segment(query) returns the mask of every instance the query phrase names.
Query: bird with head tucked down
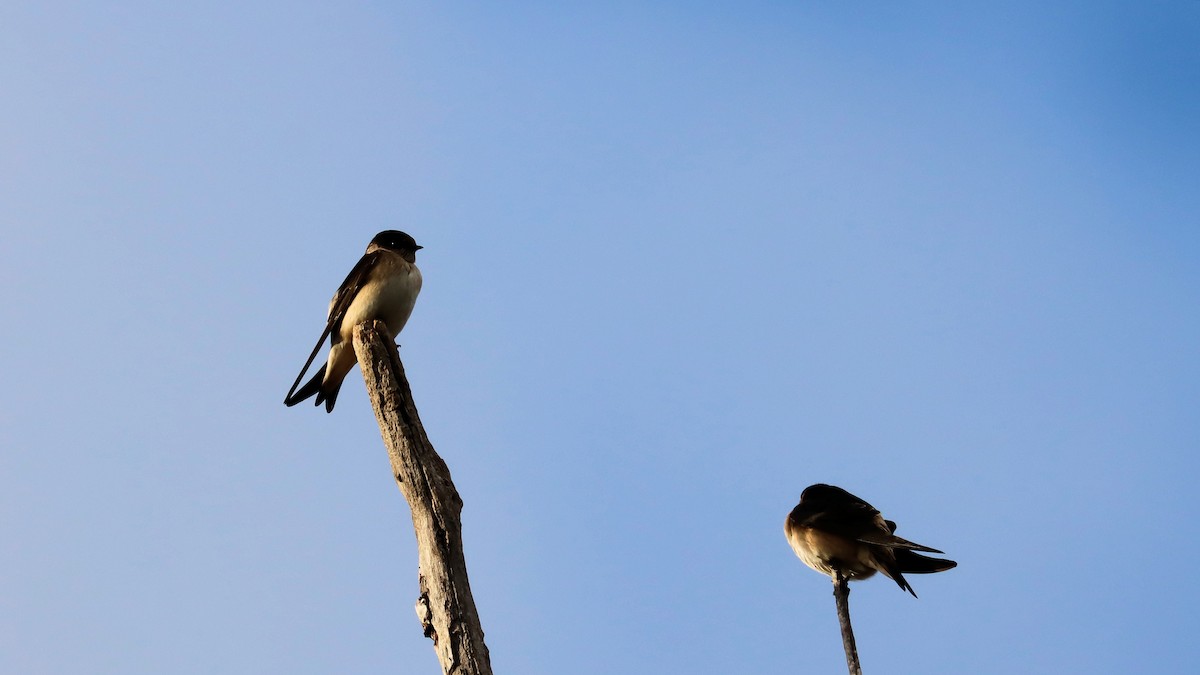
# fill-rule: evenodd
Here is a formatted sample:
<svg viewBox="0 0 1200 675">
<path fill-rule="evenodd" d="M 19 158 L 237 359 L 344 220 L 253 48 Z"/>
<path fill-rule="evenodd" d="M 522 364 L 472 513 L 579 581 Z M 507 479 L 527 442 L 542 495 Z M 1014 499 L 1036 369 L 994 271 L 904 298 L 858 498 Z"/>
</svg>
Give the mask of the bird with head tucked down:
<svg viewBox="0 0 1200 675">
<path fill-rule="evenodd" d="M 813 570 L 830 576 L 836 583 L 838 574 L 848 580 L 866 579 L 879 572 L 895 581 L 901 589 L 917 597 L 903 573 L 933 573 L 952 569 L 958 564 L 954 561 L 921 555 L 918 551 L 941 554 L 941 551 L 909 541 L 895 535 L 896 523 L 883 518 L 879 511 L 863 500 L 838 487 L 824 484 L 816 484 L 804 489 L 799 503 L 789 514 L 784 524 L 787 540 L 798 557 Z"/>
</svg>

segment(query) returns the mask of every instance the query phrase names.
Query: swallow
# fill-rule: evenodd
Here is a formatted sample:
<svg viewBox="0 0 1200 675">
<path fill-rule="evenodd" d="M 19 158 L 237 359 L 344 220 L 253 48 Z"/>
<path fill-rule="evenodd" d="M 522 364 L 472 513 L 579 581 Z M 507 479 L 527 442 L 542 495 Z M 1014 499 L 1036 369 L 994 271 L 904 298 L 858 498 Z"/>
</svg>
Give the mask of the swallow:
<svg viewBox="0 0 1200 675">
<path fill-rule="evenodd" d="M 365 252 L 333 296 L 329 308 L 326 327 L 283 402 L 290 407 L 316 394 L 315 405 L 325 404 L 327 412 L 332 411 L 344 378 L 358 361 L 353 345 L 353 328 L 364 321 L 379 319 L 386 324 L 391 339 L 395 339 L 409 319 L 422 285 L 422 276 L 415 263 L 415 253 L 422 248 L 406 233 L 394 230 L 379 232 L 370 242 Z M 302 387 L 297 387 L 324 344 L 326 338 L 330 338 L 330 350 L 326 364 Z"/>
<path fill-rule="evenodd" d="M 956 567 L 955 561 L 920 555 L 917 551 L 940 554 L 944 552 L 895 536 L 896 523 L 883 518 L 879 511 L 863 500 L 840 488 L 824 484 L 815 484 L 803 490 L 799 504 L 789 513 L 785 523 L 785 534 L 792 549 L 805 564 L 816 571 L 830 576 L 837 583 L 839 574 L 848 580 L 866 579 L 879 572 L 895 581 L 901 589 L 917 597 L 902 573 L 936 573 Z"/>
</svg>

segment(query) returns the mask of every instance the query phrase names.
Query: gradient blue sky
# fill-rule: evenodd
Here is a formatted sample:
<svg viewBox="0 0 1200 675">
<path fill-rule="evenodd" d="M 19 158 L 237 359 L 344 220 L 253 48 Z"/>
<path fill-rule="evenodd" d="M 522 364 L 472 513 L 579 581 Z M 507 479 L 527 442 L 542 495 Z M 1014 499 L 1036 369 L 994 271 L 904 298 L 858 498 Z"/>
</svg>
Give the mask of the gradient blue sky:
<svg viewBox="0 0 1200 675">
<path fill-rule="evenodd" d="M 416 558 L 408 511 L 394 483 L 358 374 L 352 374 L 333 414 L 280 403 L 321 328 L 327 300 L 376 230 L 402 228 L 420 241 L 425 288 L 401 344 L 419 409 L 463 496 L 467 559 L 497 673 L 546 674 L 843 672 L 830 583 L 801 565 L 785 544 L 781 522 L 807 484 L 830 481 L 866 498 L 900 523 L 900 534 L 945 550 L 959 568 L 913 579 L 919 601 L 882 579 L 856 584 L 851 605 L 868 673 L 1188 672 L 1200 658 L 1195 636 L 1200 372 L 1200 4 L 1178 3 L 845 3 L 15 2 L 0 4 L 0 280 L 6 289 L 6 385 L 0 393 L 0 671 L 14 673 L 436 673 L 438 665 L 415 620 Z"/>
</svg>

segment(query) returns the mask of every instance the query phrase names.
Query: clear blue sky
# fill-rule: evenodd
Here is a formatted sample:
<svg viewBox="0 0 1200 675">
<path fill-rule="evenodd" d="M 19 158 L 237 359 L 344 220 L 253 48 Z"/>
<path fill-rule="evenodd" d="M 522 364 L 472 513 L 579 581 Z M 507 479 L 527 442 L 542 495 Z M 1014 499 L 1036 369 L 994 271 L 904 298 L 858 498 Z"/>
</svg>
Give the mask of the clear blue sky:
<svg viewBox="0 0 1200 675">
<path fill-rule="evenodd" d="M 0 280 L 4 283 L 6 383 L 0 398 L 0 672 L 41 674 L 438 673 L 436 660 L 415 619 L 416 557 L 408 510 L 395 486 L 357 371 L 331 414 L 280 402 L 321 328 L 328 298 L 377 230 L 401 228 L 419 240 L 426 286 L 400 343 L 422 416 L 462 493 L 470 573 L 497 674 L 696 673 L 706 675 L 836 673 L 844 668 L 829 584 L 788 550 L 781 523 L 807 484 L 830 481 L 866 498 L 900 523 L 900 535 L 946 550 L 958 569 L 913 579 L 919 601 L 882 579 L 856 584 L 851 604 L 868 673 L 1187 673 L 1200 658 L 1195 636 L 1200 360 L 1200 4 L 1178 3 L 827 3 L 15 2 L 0 5 Z"/>
</svg>

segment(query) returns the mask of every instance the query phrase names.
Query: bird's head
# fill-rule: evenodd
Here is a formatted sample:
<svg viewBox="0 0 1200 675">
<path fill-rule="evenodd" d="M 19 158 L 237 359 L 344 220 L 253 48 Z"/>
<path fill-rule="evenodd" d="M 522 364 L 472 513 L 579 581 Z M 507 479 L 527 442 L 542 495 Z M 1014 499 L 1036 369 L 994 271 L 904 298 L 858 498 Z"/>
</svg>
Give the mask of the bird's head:
<svg viewBox="0 0 1200 675">
<path fill-rule="evenodd" d="M 387 230 L 379 233 L 371 240 L 371 245 L 400 252 L 414 252 L 423 248 L 422 246 L 418 245 L 412 237 L 405 232 L 394 230 Z"/>
</svg>

